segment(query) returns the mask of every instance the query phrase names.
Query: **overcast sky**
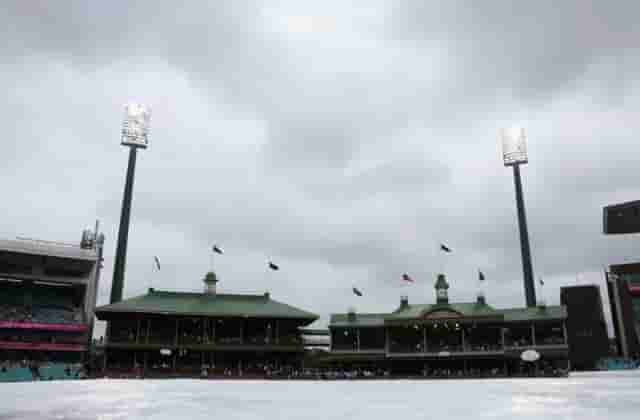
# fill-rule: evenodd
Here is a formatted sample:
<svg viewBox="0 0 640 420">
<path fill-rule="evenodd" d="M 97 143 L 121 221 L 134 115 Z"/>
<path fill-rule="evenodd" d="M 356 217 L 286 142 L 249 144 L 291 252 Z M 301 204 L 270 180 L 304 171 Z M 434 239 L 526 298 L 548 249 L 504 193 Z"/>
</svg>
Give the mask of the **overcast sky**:
<svg viewBox="0 0 640 420">
<path fill-rule="evenodd" d="M 392 311 L 403 293 L 413 302 L 434 302 L 435 273 L 447 272 L 452 300 L 469 301 L 475 298 L 478 268 L 488 277 L 488 302 L 498 307 L 525 305 L 512 172 L 502 165 L 498 128 L 519 123 L 527 129 L 530 163 L 522 169 L 535 275 L 544 277 L 546 302 L 558 303 L 560 286 L 595 283 L 606 296 L 602 271 L 606 265 L 638 260 L 638 237 L 605 237 L 602 233 L 602 206 L 640 198 L 640 24 L 640 2 L 630 0 L 604 1 L 471 2 L 455 1 L 237 1 L 222 2 L 38 1 L 5 1 L 0 11 L 0 114 L 2 118 L 0 235 L 79 242 L 82 230 L 99 219 L 108 242 L 98 304 L 108 303 L 128 150 L 118 144 L 124 103 L 134 101 L 152 106 L 150 147 L 138 154 L 124 296 L 143 294 L 148 287 L 197 292 L 210 265 L 210 246 L 217 242 L 226 252 L 214 261 L 221 292 L 271 292 L 274 298 L 320 314 L 325 325 L 329 314 L 355 306 L 359 312 Z M 455 251 L 445 257 L 437 249 L 442 241 Z M 269 258 L 281 266 L 280 272 L 266 272 Z M 409 287 L 400 280 L 405 271 L 417 280 Z M 153 273 L 153 255 L 159 256 L 163 270 Z M 365 293 L 360 299 L 350 292 L 354 285 Z"/>
</svg>

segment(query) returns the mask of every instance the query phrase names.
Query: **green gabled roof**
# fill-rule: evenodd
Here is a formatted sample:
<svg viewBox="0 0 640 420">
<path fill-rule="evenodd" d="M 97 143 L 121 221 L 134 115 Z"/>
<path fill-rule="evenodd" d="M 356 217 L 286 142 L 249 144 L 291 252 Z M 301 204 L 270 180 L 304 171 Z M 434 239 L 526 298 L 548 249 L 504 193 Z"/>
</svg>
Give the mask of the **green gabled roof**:
<svg viewBox="0 0 640 420">
<path fill-rule="evenodd" d="M 563 319 L 567 317 L 566 307 L 557 305 L 556 306 L 536 307 L 526 308 L 504 309 L 498 311 L 504 315 L 504 320 L 513 322 L 518 321 L 540 320 L 549 319 Z"/>
<path fill-rule="evenodd" d="M 369 327 L 378 326 L 383 326 L 385 317 L 389 314 L 360 313 L 355 313 L 355 319 L 349 320 L 349 314 L 332 314 L 330 320 L 330 327 L 344 327 L 351 326 L 349 327 L 365 326 Z"/>
<path fill-rule="evenodd" d="M 384 314 L 356 313 L 355 319 L 349 320 L 348 314 L 331 314 L 330 327 L 335 327 L 384 326 L 385 321 L 408 321 L 421 318 L 426 314 L 436 311 L 453 311 L 459 313 L 464 317 L 490 317 L 507 322 L 564 319 L 568 316 L 565 306 L 553 306 L 529 308 L 496 309 L 489 305 L 471 302 L 469 303 L 429 304 L 415 304 L 402 307 L 391 313 Z"/>
<path fill-rule="evenodd" d="M 317 315 L 271 299 L 267 294 L 261 295 L 246 295 L 224 294 L 211 295 L 202 293 L 172 292 L 164 291 L 150 291 L 148 294 L 134 297 L 112 304 L 99 307 L 94 311 L 100 320 L 105 314 L 114 313 L 145 313 L 169 315 L 205 316 L 220 317 L 274 318 L 300 319 L 310 323 L 318 319 Z"/>
<path fill-rule="evenodd" d="M 501 313 L 489 305 L 485 304 L 479 304 L 475 302 L 469 303 L 430 304 L 421 304 L 407 305 L 407 307 L 398 309 L 398 310 L 386 316 L 386 320 L 395 320 L 416 319 L 421 317 L 428 312 L 439 311 L 452 311 L 460 313 L 463 316 L 475 317 L 496 316 L 501 316 Z"/>
</svg>

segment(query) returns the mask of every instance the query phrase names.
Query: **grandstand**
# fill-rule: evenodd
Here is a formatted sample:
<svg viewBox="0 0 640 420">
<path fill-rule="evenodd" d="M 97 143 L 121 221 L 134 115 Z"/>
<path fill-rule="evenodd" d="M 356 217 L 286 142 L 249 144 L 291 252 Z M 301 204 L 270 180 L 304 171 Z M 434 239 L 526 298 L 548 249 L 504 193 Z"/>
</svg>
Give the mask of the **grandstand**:
<svg viewBox="0 0 640 420">
<path fill-rule="evenodd" d="M 476 302 L 449 302 L 447 290 L 449 286 L 444 275 L 439 273 L 435 285 L 436 303 L 410 304 L 406 296 L 401 297 L 400 304 L 394 311 L 386 313 L 359 313 L 352 309 L 348 313 L 332 314 L 329 326 L 331 343 L 330 352 L 324 363 L 343 369 L 367 369 L 374 372 L 389 370 L 392 375 L 417 375 L 427 377 L 487 377 L 533 375 L 564 375 L 570 368 L 568 353 L 568 340 L 566 327 L 567 313 L 565 306 L 547 306 L 541 303 L 538 307 L 497 309 L 487 303 L 483 293 L 479 293 Z M 523 360 L 523 354 L 528 351 L 536 356 L 534 361 Z"/>
<path fill-rule="evenodd" d="M 285 372 L 300 368 L 305 351 L 302 328 L 317 320 L 317 315 L 272 299 L 269 293 L 249 295 L 218 293 L 214 285 L 218 281 L 214 273 L 210 272 L 204 277 L 205 289 L 203 293 L 165 291 L 150 289 L 146 294 L 96 308 L 97 318 L 108 322 L 107 333 L 103 356 L 103 375 L 123 377 L 135 376 L 156 377 L 197 377 L 236 376 L 253 377 Z"/>
<path fill-rule="evenodd" d="M 93 325 L 93 317 L 103 241 L 103 236 L 90 231 L 84 231 L 80 246 L 24 239 L 12 240 L 0 240 L 0 382 L 54 379 L 68 379 L 80 377 L 79 366 L 86 358 Z"/>
</svg>

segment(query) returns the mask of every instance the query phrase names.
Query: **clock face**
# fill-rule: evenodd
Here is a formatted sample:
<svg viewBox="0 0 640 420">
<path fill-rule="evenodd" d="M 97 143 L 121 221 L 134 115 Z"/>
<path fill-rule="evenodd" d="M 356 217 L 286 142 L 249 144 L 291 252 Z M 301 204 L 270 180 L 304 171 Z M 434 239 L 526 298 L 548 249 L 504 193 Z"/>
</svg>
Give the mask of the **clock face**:
<svg viewBox="0 0 640 420">
<path fill-rule="evenodd" d="M 437 289 L 437 297 L 440 298 L 445 298 L 447 297 L 447 293 L 446 289 Z"/>
</svg>

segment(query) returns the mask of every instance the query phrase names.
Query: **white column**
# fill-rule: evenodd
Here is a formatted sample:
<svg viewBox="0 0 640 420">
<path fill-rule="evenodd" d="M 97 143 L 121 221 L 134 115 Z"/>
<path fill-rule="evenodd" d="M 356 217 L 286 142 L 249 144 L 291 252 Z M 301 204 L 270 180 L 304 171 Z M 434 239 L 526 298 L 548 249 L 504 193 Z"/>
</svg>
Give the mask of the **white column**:
<svg viewBox="0 0 640 420">
<path fill-rule="evenodd" d="M 390 351 L 390 334 L 391 328 L 385 328 L 385 353 L 387 353 L 387 355 Z"/>
<path fill-rule="evenodd" d="M 533 346 L 536 346 L 535 331 L 535 325 L 533 322 L 531 325 L 531 335 L 532 341 Z"/>
<path fill-rule="evenodd" d="M 333 350 L 333 335 L 334 333 L 332 329 L 330 327 L 329 329 L 329 352 L 332 352 Z"/>
<path fill-rule="evenodd" d="M 461 327 L 461 335 L 462 351 L 465 351 L 465 337 L 464 328 Z"/>
<path fill-rule="evenodd" d="M 427 340 L 426 325 L 423 325 L 423 353 L 427 353 Z"/>
</svg>

